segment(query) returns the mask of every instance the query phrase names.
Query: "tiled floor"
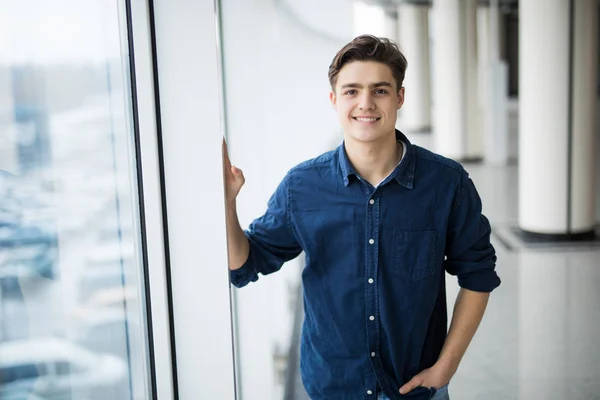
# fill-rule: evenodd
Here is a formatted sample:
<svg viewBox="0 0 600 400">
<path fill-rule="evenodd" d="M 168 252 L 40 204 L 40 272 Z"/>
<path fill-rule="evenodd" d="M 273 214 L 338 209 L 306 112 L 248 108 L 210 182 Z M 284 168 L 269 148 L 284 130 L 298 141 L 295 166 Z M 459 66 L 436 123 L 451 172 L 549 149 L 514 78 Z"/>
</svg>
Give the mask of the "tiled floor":
<svg viewBox="0 0 600 400">
<path fill-rule="evenodd" d="M 513 236 L 509 237 L 515 246 L 509 251 L 496 236 L 492 239 L 498 254 L 497 270 L 503 282 L 493 293 L 484 319 L 451 385 L 451 393 L 455 399 L 465 400 L 478 399 L 532 399 L 555 400 L 600 399 L 600 245 L 596 243 L 554 246 L 525 246 Z M 467 166 L 485 204 L 484 211 L 491 220 L 497 235 L 508 236 L 512 225 L 517 221 L 517 167 L 493 168 L 482 166 Z M 459 288 L 453 277 L 447 277 L 449 313 Z"/>
<path fill-rule="evenodd" d="M 497 270 L 503 284 L 493 292 L 483 321 L 465 356 L 457 373 L 451 382 L 450 393 L 453 400 L 501 400 L 516 399 L 567 400 L 600 399 L 600 245 L 592 243 L 585 246 L 547 246 L 535 248 L 519 245 L 514 237 L 509 237 L 516 246 L 509 250 L 496 235 L 493 240 L 498 256 Z M 517 166 L 495 167 L 480 165 L 465 165 L 478 189 L 484 204 L 484 212 L 489 218 L 497 235 L 509 236 L 510 227 L 517 222 Z M 447 276 L 449 317 L 458 289 L 455 277 Z M 299 396 L 295 399 L 306 399 L 298 379 Z"/>
</svg>

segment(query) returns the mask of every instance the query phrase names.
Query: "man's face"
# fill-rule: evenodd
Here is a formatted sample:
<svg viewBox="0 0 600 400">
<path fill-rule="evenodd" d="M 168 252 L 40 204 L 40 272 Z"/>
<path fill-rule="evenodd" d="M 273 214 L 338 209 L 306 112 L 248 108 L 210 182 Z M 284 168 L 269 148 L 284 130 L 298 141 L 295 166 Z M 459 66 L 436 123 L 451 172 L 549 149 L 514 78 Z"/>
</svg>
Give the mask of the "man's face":
<svg viewBox="0 0 600 400">
<path fill-rule="evenodd" d="M 401 108 L 404 100 L 404 88 L 398 90 L 390 68 L 385 64 L 373 61 L 353 61 L 343 66 L 338 75 L 335 90 L 330 93 L 330 99 L 336 110 L 342 127 L 344 131 L 346 139 L 352 139 L 362 142 L 373 142 L 381 139 L 389 135 L 394 135 L 397 116 L 397 110 Z"/>
</svg>

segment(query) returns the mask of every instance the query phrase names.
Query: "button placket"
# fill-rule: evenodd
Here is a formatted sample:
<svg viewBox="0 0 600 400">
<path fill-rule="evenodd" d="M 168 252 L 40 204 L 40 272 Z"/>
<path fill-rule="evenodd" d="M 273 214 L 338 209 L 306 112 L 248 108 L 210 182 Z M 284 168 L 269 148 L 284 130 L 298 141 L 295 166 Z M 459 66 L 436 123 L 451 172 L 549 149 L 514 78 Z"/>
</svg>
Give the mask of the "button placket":
<svg viewBox="0 0 600 400">
<path fill-rule="evenodd" d="M 368 239 L 367 250 L 366 281 L 367 295 L 366 302 L 367 314 L 367 324 L 369 348 L 367 355 L 371 360 L 375 369 L 376 374 L 378 362 L 377 354 L 379 346 L 377 342 L 378 333 L 378 324 L 375 322 L 378 315 L 376 278 L 377 277 L 378 251 L 378 244 L 379 206 L 378 197 L 381 191 L 377 190 L 372 194 L 373 198 L 368 198 L 366 229 L 367 227 L 366 238 Z M 372 396 L 371 398 L 376 398 L 375 389 L 367 389 L 367 395 Z M 366 388 L 372 387 L 369 383 Z"/>
</svg>

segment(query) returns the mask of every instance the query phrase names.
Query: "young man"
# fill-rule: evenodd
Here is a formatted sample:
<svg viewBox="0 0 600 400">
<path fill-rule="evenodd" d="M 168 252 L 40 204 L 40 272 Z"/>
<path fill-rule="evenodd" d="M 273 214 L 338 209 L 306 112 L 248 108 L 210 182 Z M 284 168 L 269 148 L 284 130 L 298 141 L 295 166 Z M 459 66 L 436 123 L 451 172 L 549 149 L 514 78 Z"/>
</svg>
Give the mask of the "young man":
<svg viewBox="0 0 600 400">
<path fill-rule="evenodd" d="M 403 105 L 405 91 L 402 86 L 407 62 L 395 44 L 388 40 L 366 35 L 358 37 L 339 51 L 328 70 L 331 87 L 330 97 L 344 131 L 344 141 L 338 148 L 290 169 L 270 200 L 266 213 L 243 231 L 238 223 L 235 199 L 245 181 L 242 172 L 231 165 L 224 145 L 230 275 L 232 284 L 241 287 L 281 268 L 282 264 L 305 252 L 307 262 L 302 275 L 304 291 L 305 317 L 301 345 L 301 371 L 305 388 L 312 399 L 448 399 L 447 386 L 482 318 L 490 292 L 501 283 L 495 270 L 495 251 L 490 242 L 490 224 L 482 214 L 481 201 L 471 180 L 460 164 L 412 144 L 405 135 L 395 129 L 397 111 Z M 460 289 L 448 334 L 444 271 L 457 276 Z"/>
</svg>

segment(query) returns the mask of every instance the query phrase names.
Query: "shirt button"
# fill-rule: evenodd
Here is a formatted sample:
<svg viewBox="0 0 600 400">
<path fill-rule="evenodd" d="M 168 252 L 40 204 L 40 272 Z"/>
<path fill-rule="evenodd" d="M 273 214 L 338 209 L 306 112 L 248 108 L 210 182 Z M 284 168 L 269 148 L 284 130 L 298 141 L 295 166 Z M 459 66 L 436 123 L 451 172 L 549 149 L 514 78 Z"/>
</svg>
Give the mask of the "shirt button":
<svg viewBox="0 0 600 400">
<path fill-rule="evenodd" d="M 375 200 L 372 199 L 368 202 L 372 205 L 375 203 Z"/>
<path fill-rule="evenodd" d="M 374 244 L 375 240 L 374 242 L 374 239 L 370 239 L 369 242 L 369 244 Z"/>
<path fill-rule="evenodd" d="M 369 318 L 372 322 L 375 318 L 374 316 L 370 316 Z"/>
<path fill-rule="evenodd" d="M 372 391 L 371 390 L 367 390 L 367 394 L 370 395 L 372 394 Z"/>
<path fill-rule="evenodd" d="M 371 355 L 371 357 L 375 357 L 376 353 L 374 352 L 372 352 Z"/>
<path fill-rule="evenodd" d="M 371 285 L 372 284 L 374 283 L 374 280 L 371 278 L 369 278 L 368 281 Z"/>
</svg>

